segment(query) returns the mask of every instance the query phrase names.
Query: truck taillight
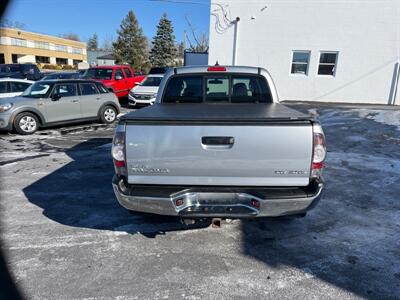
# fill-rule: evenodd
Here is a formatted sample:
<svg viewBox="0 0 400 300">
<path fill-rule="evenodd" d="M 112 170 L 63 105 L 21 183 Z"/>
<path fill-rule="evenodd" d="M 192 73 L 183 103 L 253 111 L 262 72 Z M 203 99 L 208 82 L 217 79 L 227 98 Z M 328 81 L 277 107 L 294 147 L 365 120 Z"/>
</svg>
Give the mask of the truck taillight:
<svg viewBox="0 0 400 300">
<path fill-rule="evenodd" d="M 125 148 L 125 126 L 123 125 L 118 125 L 113 139 L 112 148 L 111 152 L 113 157 L 115 170 L 117 174 L 121 175 L 125 175 L 126 173 L 126 169 Z"/>
<path fill-rule="evenodd" d="M 311 178 L 318 178 L 322 176 L 322 170 L 324 166 L 324 161 L 326 157 L 326 148 L 325 137 L 322 128 L 319 123 L 314 123 L 313 126 L 313 152 L 311 172 Z"/>
<path fill-rule="evenodd" d="M 212 72 L 224 72 L 226 71 L 226 67 L 220 66 L 212 66 L 208 67 L 207 71 Z"/>
</svg>

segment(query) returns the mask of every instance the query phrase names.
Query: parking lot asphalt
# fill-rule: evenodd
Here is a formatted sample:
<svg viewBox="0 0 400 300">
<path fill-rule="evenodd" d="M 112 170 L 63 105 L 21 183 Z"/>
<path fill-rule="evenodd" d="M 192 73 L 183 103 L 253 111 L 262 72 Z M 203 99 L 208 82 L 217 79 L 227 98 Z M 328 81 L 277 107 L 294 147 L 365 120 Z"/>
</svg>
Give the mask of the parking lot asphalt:
<svg viewBox="0 0 400 300">
<path fill-rule="evenodd" d="M 113 168 L 110 153 L 113 126 L 76 126 L 43 130 L 31 136 L 0 134 L 1 156 L 0 160 L 1 184 L 1 239 L 9 267 L 19 287 L 29 298 L 66 299 L 274 299 L 354 299 L 358 298 L 381 299 L 400 299 L 400 110 L 386 107 L 339 107 L 311 104 L 290 104 L 297 109 L 319 115 L 326 134 L 328 147 L 327 165 L 325 172 L 326 188 L 322 201 L 304 218 L 277 218 L 261 220 L 236 220 L 225 222 L 219 230 L 202 223 L 188 228 L 173 218 L 129 214 L 115 200 L 111 186 Z"/>
</svg>

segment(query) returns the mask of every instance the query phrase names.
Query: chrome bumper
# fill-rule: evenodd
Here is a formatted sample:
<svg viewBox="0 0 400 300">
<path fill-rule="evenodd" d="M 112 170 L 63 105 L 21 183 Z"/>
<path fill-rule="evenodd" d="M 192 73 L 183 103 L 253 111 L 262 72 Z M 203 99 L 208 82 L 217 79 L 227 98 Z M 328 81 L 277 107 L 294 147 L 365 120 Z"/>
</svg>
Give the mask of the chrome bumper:
<svg viewBox="0 0 400 300">
<path fill-rule="evenodd" d="M 195 189 L 184 189 L 177 193 L 173 193 L 169 196 L 150 196 L 141 192 L 135 193 L 135 189 L 126 187 L 122 179 L 114 175 L 113 182 L 113 188 L 116 196 L 119 203 L 128 210 L 165 215 L 188 217 L 214 217 L 237 218 L 271 217 L 303 213 L 313 208 L 320 198 L 324 186 L 323 182 L 315 183 L 311 192 L 303 197 L 267 197 L 260 197 L 248 192 L 237 190 L 233 192 L 226 192 L 222 191 L 214 192 L 206 191 L 195 191 Z M 183 203 L 177 207 L 177 201 Z"/>
<path fill-rule="evenodd" d="M 138 99 L 134 97 L 130 94 L 128 96 L 128 103 L 132 105 L 141 104 L 152 104 L 154 103 L 156 98 L 146 99 Z"/>
</svg>

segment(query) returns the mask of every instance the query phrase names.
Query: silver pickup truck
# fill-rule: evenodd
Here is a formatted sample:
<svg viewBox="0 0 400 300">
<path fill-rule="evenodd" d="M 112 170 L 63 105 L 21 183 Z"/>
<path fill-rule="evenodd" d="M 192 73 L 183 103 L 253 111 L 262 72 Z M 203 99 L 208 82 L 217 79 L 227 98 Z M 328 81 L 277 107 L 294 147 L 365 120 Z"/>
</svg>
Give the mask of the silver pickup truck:
<svg viewBox="0 0 400 300">
<path fill-rule="evenodd" d="M 314 206 L 319 199 L 323 188 L 322 171 L 326 150 L 324 134 L 320 125 L 314 118 L 291 109 L 279 103 L 273 80 L 265 69 L 252 67 L 205 66 L 175 68 L 166 73 L 161 83 L 155 105 L 129 113 L 120 119 L 113 141 L 112 154 L 116 173 L 112 182 L 115 194 L 120 204 L 128 210 L 165 215 L 174 215 L 184 218 L 230 218 L 263 217 L 302 214 Z"/>
</svg>

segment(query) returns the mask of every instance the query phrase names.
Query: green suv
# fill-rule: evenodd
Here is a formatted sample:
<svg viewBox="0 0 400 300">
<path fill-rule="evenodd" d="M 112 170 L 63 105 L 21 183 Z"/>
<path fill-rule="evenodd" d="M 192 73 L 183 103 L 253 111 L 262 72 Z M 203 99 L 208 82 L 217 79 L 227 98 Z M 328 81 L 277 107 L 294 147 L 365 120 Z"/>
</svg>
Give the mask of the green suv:
<svg viewBox="0 0 400 300">
<path fill-rule="evenodd" d="M 25 91 L 22 95 L 17 97 L 0 99 L 0 130 L 14 130 L 19 133 L 24 135 L 34 133 L 39 127 L 43 127 L 94 120 L 98 120 L 104 123 L 112 123 L 116 120 L 120 110 L 120 105 L 116 96 L 105 87 L 102 83 L 91 80 L 84 80 L 77 79 L 73 80 L 43 80 L 35 83 Z"/>
</svg>

